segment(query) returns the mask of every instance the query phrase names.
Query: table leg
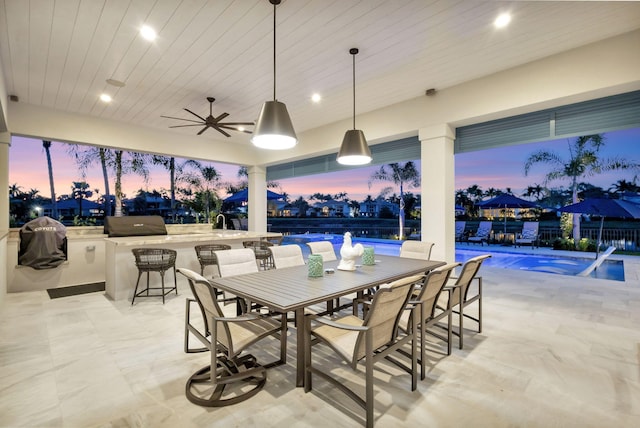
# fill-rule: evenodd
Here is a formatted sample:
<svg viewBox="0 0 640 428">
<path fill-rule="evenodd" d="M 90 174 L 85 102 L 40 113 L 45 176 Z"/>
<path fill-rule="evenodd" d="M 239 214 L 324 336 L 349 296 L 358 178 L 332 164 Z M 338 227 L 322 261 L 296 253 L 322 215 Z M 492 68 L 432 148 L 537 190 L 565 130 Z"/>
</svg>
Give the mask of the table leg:
<svg viewBox="0 0 640 428">
<path fill-rule="evenodd" d="M 304 308 L 295 310 L 295 315 L 297 336 L 296 368 L 296 387 L 304 387 L 304 365 L 305 359 L 304 350 L 305 352 L 304 342 L 306 333 L 305 329 Z"/>
</svg>

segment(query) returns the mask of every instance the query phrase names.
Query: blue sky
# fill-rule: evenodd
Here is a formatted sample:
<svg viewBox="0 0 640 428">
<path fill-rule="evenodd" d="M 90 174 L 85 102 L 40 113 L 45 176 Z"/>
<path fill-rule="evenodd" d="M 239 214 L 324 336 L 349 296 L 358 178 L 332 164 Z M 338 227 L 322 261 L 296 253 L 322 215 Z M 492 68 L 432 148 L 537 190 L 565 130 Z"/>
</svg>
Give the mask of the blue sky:
<svg viewBox="0 0 640 428">
<path fill-rule="evenodd" d="M 544 176 L 548 169 L 545 165 L 536 166 L 528 177 L 524 175 L 524 163 L 530 154 L 542 148 L 555 151 L 563 157 L 569 156 L 567 139 L 500 148 L 456 155 L 455 161 L 456 177 L 456 189 L 466 188 L 476 183 L 485 190 L 491 187 L 502 189 L 509 187 L 520 196 L 528 185 L 543 184 Z M 382 188 L 391 184 L 377 181 L 369 190 L 368 183 L 372 173 L 380 166 L 369 166 L 336 173 L 280 180 L 281 190 L 288 193 L 293 200 L 302 195 L 306 200 L 313 192 L 336 194 L 345 191 L 351 199 L 362 200 L 368 195 L 377 196 Z M 10 151 L 9 184 L 17 183 L 24 190 L 35 188 L 40 190 L 41 195 L 47 196 L 49 192 L 46 160 L 41 140 L 14 137 Z M 606 144 L 601 152 L 602 157 L 620 157 L 640 163 L 640 128 L 605 133 Z M 63 143 L 53 142 L 51 151 L 57 195 L 69 193 L 72 181 L 83 181 L 76 167 L 69 159 Z M 154 189 L 169 189 L 168 173 L 159 167 L 152 170 L 148 186 L 134 176 L 124 177 L 124 193 L 131 198 L 139 188 Z M 587 182 L 607 189 L 619 179 L 633 180 L 640 172 L 617 171 L 588 178 Z M 213 164 L 221 172 L 223 181 L 237 182 L 237 165 Z M 86 179 L 92 189 L 104 190 L 99 168 L 92 168 Z M 567 182 L 557 181 L 549 185 L 553 187 L 566 186 Z M 416 192 L 416 188 L 405 190 Z"/>
</svg>

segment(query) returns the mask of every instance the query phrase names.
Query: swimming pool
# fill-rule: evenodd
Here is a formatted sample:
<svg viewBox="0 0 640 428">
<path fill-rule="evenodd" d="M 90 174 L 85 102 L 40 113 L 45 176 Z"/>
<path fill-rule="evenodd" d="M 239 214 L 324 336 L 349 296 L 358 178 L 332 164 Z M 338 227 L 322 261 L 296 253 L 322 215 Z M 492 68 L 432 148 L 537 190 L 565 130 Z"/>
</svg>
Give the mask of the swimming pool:
<svg viewBox="0 0 640 428">
<path fill-rule="evenodd" d="M 595 259 L 587 258 L 556 256 L 549 256 L 503 252 L 493 252 L 485 248 L 477 250 L 457 249 L 455 255 L 456 261 L 462 263 L 471 258 L 481 254 L 491 253 L 492 257 L 484 262 L 487 266 L 510 269 L 523 270 L 574 276 L 589 266 Z M 283 244 L 290 244 L 295 243 L 300 245 L 306 258 L 309 252 L 306 242 L 327 240 L 331 242 L 338 255 L 343 241 L 343 236 L 328 234 L 304 234 L 300 235 L 289 235 L 284 237 Z M 618 260 L 605 260 L 600 267 L 591 273 L 590 277 L 601 279 L 624 281 L 624 269 L 623 262 Z M 354 238 L 353 243 L 359 243 L 374 246 L 376 254 L 399 256 L 401 241 L 364 238 Z"/>
</svg>

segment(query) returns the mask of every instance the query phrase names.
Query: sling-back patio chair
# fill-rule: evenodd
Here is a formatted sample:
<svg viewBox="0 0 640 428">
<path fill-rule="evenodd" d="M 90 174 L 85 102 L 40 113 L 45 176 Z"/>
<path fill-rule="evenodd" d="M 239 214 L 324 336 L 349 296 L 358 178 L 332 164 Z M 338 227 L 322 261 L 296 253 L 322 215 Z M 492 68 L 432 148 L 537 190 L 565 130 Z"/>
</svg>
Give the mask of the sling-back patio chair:
<svg viewBox="0 0 640 428">
<path fill-rule="evenodd" d="M 421 241 L 407 240 L 402 243 L 400 251 L 400 257 L 417 259 L 430 260 L 431 253 L 434 243 L 426 241 Z"/>
<path fill-rule="evenodd" d="M 413 290 L 413 284 L 423 276 L 419 275 L 403 278 L 380 288 L 374 297 L 367 315 L 364 320 L 352 315 L 346 316 L 335 320 L 309 315 L 305 316 L 306 327 L 305 346 L 305 392 L 312 391 L 312 374 L 318 375 L 343 392 L 366 411 L 366 427 L 372 427 L 374 422 L 374 382 L 373 365 L 385 358 L 402 367 L 411 374 L 411 391 L 417 388 L 417 362 L 415 338 L 415 325 L 405 334 L 399 333 L 398 323 Z M 365 392 L 364 397 L 347 386 L 343 379 L 333 377 L 329 369 L 325 372 L 312 364 L 312 341 L 315 346 L 322 343 L 328 346 L 356 372 L 359 362 L 365 362 Z M 406 344 L 410 346 L 411 366 L 402 365 L 400 361 L 390 355 Z M 323 367 L 328 367 L 330 363 L 325 357 Z M 312 324 L 317 324 L 315 328 L 311 328 Z"/>
<path fill-rule="evenodd" d="M 474 243 L 479 243 L 482 245 L 486 242 L 488 243 L 489 238 L 492 228 L 492 221 L 481 221 L 474 235 L 468 237 L 466 241 Z"/>
<path fill-rule="evenodd" d="M 463 350 L 463 337 L 464 319 L 468 318 L 478 323 L 478 333 L 482 333 L 482 277 L 477 275 L 484 260 L 488 259 L 492 255 L 486 254 L 471 258 L 464 263 L 458 276 L 450 278 L 450 283 L 455 279 L 455 283 L 446 286 L 445 288 L 451 290 L 448 296 L 441 294 L 438 304 L 443 307 L 447 305 L 451 308 L 452 312 L 458 314 L 459 318 L 458 323 L 458 331 L 452 333 L 459 337 L 459 348 Z M 477 318 L 465 312 L 465 308 L 478 301 L 478 314 Z M 475 281 L 477 285 L 477 291 L 473 292 L 472 285 Z"/>
<path fill-rule="evenodd" d="M 315 241 L 306 243 L 310 250 L 312 254 L 320 254 L 323 258 L 323 262 L 333 261 L 337 260 L 337 258 L 333 245 L 330 241 Z"/>
<path fill-rule="evenodd" d="M 534 248 L 538 245 L 539 233 L 539 222 L 524 222 L 521 233 L 515 238 L 514 245 L 517 247 L 524 245 L 531 245 L 532 248 Z"/>
<path fill-rule="evenodd" d="M 218 269 L 221 277 L 227 277 L 247 273 L 258 272 L 255 256 L 251 249 L 230 249 L 226 250 L 220 250 L 214 251 L 214 255 L 218 263 Z M 192 298 L 186 298 L 185 316 L 184 353 L 204 352 L 208 348 L 191 348 L 189 343 L 190 333 L 195 327 L 191 323 L 191 305 L 197 301 Z M 235 301 L 237 306 L 237 314 L 246 312 L 247 304 L 244 300 L 236 297 L 227 297 L 224 301 Z M 215 294 L 219 294 L 220 290 L 213 288 Z"/>
<path fill-rule="evenodd" d="M 202 342 L 210 353 L 210 364 L 196 371 L 188 380 L 186 386 L 186 395 L 189 401 L 200 406 L 219 407 L 234 404 L 245 400 L 255 395 L 265 384 L 267 375 L 266 368 L 286 363 L 286 316 L 275 316 L 256 313 L 246 313 L 235 318 L 226 316 L 222 311 L 216 299 L 215 291 L 206 278 L 188 269 L 181 268 L 177 271 L 187 277 L 189 285 L 202 313 L 204 328 L 202 332 L 188 324 L 189 331 Z M 246 348 L 271 335 L 277 337 L 280 342 L 280 352 L 278 361 L 263 365 L 259 364 L 256 358 L 250 354 L 243 354 Z"/>
<path fill-rule="evenodd" d="M 413 325 L 411 316 L 414 312 L 418 318 L 416 324 L 417 330 L 420 334 L 420 355 L 421 379 L 425 379 L 426 347 L 426 335 L 429 334 L 447 343 L 447 355 L 451 355 L 452 331 L 452 313 L 451 308 L 447 305 L 443 307 L 437 304 L 440 295 L 445 287 L 453 269 L 460 265 L 460 263 L 451 263 L 432 271 L 427 274 L 421 287 L 415 290 L 413 295 L 410 301 L 410 305 L 416 305 L 417 309 L 415 312 L 408 311 L 404 311 L 399 322 L 399 328 L 406 332 Z M 446 337 L 439 334 L 432 330 L 445 318 L 447 334 Z M 445 293 L 450 292 L 445 290 Z"/>
<path fill-rule="evenodd" d="M 279 269 L 289 267 L 305 265 L 305 263 L 301 248 L 297 244 L 274 246 L 269 248 L 275 269 Z"/>
</svg>

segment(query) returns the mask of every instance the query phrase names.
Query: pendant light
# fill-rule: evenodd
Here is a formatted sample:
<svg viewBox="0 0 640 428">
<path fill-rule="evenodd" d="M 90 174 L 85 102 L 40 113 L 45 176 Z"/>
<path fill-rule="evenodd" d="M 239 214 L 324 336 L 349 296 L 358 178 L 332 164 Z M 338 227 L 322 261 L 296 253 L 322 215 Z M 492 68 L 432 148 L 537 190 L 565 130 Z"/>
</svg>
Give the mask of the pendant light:
<svg viewBox="0 0 640 428">
<path fill-rule="evenodd" d="M 274 150 L 282 150 L 294 147 L 297 143 L 297 138 L 289 115 L 285 104 L 277 101 L 276 96 L 276 6 L 280 4 L 282 0 L 268 0 L 274 7 L 273 34 L 274 38 L 273 45 L 273 71 L 274 75 L 273 94 L 273 101 L 266 101 L 263 106 L 255 126 L 251 141 L 256 147 Z"/>
<path fill-rule="evenodd" d="M 344 165 L 363 165 L 372 162 L 372 156 L 363 132 L 362 130 L 357 130 L 355 126 L 355 56 L 360 51 L 356 48 L 351 48 L 349 51 L 353 58 L 353 129 L 346 132 L 337 156 L 337 162 Z"/>
</svg>

